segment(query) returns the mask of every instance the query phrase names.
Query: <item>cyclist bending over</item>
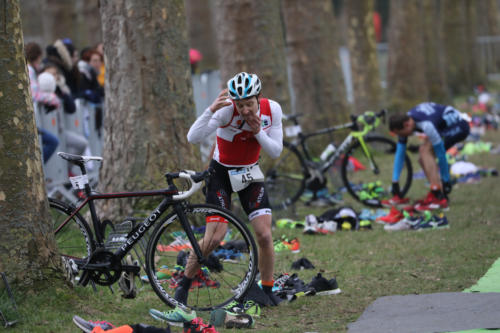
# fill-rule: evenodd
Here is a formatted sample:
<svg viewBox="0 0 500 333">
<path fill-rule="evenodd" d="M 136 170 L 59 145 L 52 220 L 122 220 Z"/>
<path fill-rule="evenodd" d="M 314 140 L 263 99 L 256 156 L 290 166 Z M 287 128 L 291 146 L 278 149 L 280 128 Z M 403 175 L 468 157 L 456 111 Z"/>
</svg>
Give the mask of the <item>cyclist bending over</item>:
<svg viewBox="0 0 500 333">
<path fill-rule="evenodd" d="M 447 194 L 451 192 L 452 186 L 450 180 L 449 167 L 446 157 L 446 150 L 467 137 L 470 131 L 466 116 L 451 106 L 442 105 L 430 102 L 418 104 L 406 114 L 397 114 L 390 117 L 389 124 L 390 130 L 399 136 L 395 157 L 392 180 L 393 198 L 388 200 L 385 204 L 394 204 L 405 203 L 409 200 L 401 198 L 398 182 L 404 161 L 407 137 L 415 131 L 423 132 L 426 137 L 423 144 L 419 148 L 419 161 L 430 184 L 430 191 L 424 199 L 417 202 L 421 210 L 427 210 L 448 207 Z M 436 156 L 438 161 L 436 165 Z"/>
<path fill-rule="evenodd" d="M 274 251 L 271 227 L 272 221 L 271 210 L 266 189 L 264 185 L 264 177 L 258 166 L 258 160 L 261 149 L 273 158 L 277 158 L 283 149 L 282 110 L 278 103 L 260 96 L 261 82 L 257 75 L 243 72 L 236 75 L 227 82 L 227 89 L 223 90 L 215 100 L 192 125 L 187 136 L 189 143 L 199 143 L 216 130 L 216 143 L 210 167 L 215 171 L 210 177 L 207 183 L 206 202 L 220 206 L 227 209 L 231 209 L 231 194 L 236 191 L 254 229 L 259 250 L 258 264 L 264 290 L 273 304 L 278 305 L 279 299 L 272 294 L 274 262 Z M 218 216 L 208 216 L 205 234 L 199 245 L 206 256 L 219 245 L 227 230 L 224 219 Z M 190 286 L 200 266 L 197 262 L 196 257 L 192 254 L 187 263 L 184 274 L 175 293 L 175 299 L 186 305 Z M 185 311 L 178 307 L 166 314 L 169 321 L 178 321 Z"/>
</svg>

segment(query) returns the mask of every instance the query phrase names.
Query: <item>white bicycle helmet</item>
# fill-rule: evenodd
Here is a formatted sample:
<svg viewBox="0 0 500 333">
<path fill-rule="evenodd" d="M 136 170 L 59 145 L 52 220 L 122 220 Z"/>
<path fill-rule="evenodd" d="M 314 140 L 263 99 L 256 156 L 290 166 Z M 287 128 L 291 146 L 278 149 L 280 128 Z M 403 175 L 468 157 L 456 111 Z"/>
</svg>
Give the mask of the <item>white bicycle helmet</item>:
<svg viewBox="0 0 500 333">
<path fill-rule="evenodd" d="M 249 74 L 245 72 L 241 72 L 236 75 L 227 82 L 229 93 L 230 98 L 234 100 L 239 100 L 258 95 L 261 90 L 261 82 L 256 74 Z"/>
</svg>

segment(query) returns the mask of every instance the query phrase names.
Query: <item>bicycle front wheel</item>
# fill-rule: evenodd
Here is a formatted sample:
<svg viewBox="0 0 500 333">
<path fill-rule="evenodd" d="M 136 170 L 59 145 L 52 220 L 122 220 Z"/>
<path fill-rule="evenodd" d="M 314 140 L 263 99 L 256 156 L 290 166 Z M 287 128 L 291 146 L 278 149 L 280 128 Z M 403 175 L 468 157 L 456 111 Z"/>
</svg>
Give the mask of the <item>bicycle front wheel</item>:
<svg viewBox="0 0 500 333">
<path fill-rule="evenodd" d="M 256 244 L 248 228 L 235 216 L 228 210 L 210 204 L 197 204 L 184 207 L 184 213 L 193 231 L 196 240 L 204 252 L 204 256 L 207 260 L 197 271 L 192 283 L 186 306 L 195 310 L 208 311 L 222 306 L 236 299 L 242 299 L 255 279 L 258 261 L 258 254 Z M 148 244 L 146 259 L 146 263 L 148 279 L 157 295 L 169 306 L 174 306 L 178 303 L 174 300 L 175 289 L 183 276 L 188 256 L 194 255 L 191 244 L 181 223 L 178 214 L 174 212 L 170 214 L 155 227 Z M 207 218 L 218 220 L 223 222 L 208 222 L 210 232 L 206 232 L 206 222 Z"/>
<path fill-rule="evenodd" d="M 259 163 L 263 165 L 263 170 L 265 170 L 265 184 L 271 207 L 275 210 L 281 210 L 286 208 L 293 204 L 297 201 L 304 191 L 307 177 L 307 167 L 302 157 L 294 146 L 287 142 L 283 142 L 283 150 L 279 158 L 275 160 L 269 158 L 264 161 Z"/>
<path fill-rule="evenodd" d="M 348 192 L 357 200 L 369 206 L 377 207 L 381 206 L 381 201 L 392 196 L 391 192 L 393 163 L 396 149 L 396 143 L 387 138 L 378 136 L 364 137 L 365 149 L 359 141 L 348 148 L 343 159 L 341 171 L 343 181 Z M 400 187 L 402 195 L 405 195 L 411 186 L 412 178 L 412 168 L 411 161 L 406 153 L 404 165 L 400 178 Z"/>
<path fill-rule="evenodd" d="M 49 203 L 50 213 L 52 220 L 52 227 L 54 231 L 55 240 L 61 256 L 73 259 L 83 259 L 88 257 L 92 253 L 94 244 L 92 234 L 89 226 L 85 219 L 78 213 L 69 218 L 73 213 L 74 209 L 66 203 L 55 199 L 49 198 Z"/>
</svg>

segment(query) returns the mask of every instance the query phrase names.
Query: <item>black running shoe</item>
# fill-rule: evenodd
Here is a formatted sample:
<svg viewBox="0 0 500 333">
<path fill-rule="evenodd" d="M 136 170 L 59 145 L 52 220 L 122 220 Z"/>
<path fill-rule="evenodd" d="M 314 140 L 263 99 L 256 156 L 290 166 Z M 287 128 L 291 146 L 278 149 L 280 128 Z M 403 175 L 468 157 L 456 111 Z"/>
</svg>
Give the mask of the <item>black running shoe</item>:
<svg viewBox="0 0 500 333">
<path fill-rule="evenodd" d="M 335 278 L 328 280 L 323 277 L 322 277 L 321 273 L 318 273 L 317 276 L 313 277 L 312 281 L 308 284 L 308 286 L 314 288 L 316 292 L 316 295 L 331 295 L 340 293 L 341 291 L 338 286 L 338 284 Z"/>
</svg>

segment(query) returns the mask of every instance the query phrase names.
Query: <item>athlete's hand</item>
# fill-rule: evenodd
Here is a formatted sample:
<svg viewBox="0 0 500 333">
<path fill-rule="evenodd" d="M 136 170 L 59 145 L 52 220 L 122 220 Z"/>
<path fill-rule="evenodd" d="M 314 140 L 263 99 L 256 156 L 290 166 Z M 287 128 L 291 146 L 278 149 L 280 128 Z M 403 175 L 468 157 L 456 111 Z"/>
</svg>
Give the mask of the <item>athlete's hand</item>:
<svg viewBox="0 0 500 333">
<path fill-rule="evenodd" d="M 226 89 L 222 90 L 221 92 L 211 105 L 210 107 L 210 111 L 213 113 L 225 106 L 228 106 L 232 104 L 228 99 L 227 93 L 228 91 L 227 87 Z"/>
<path fill-rule="evenodd" d="M 243 117 L 248 125 L 251 129 L 253 133 L 254 134 L 258 134 L 261 129 L 261 121 L 260 117 L 256 114 L 252 112 L 244 116 Z"/>
</svg>

